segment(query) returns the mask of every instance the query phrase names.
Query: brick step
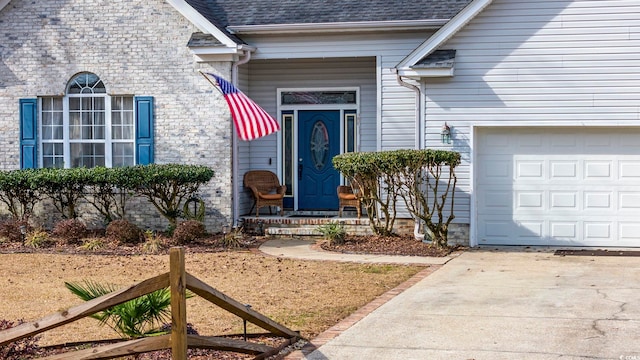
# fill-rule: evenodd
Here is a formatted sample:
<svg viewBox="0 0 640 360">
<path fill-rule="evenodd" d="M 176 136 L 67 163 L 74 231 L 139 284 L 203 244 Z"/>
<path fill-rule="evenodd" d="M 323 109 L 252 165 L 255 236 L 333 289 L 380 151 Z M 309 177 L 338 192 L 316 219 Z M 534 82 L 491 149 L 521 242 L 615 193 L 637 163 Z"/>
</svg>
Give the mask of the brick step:
<svg viewBox="0 0 640 360">
<path fill-rule="evenodd" d="M 301 226 L 299 227 L 268 227 L 265 231 L 266 235 L 277 236 L 321 236 L 322 234 L 316 230 L 317 226 Z"/>
</svg>

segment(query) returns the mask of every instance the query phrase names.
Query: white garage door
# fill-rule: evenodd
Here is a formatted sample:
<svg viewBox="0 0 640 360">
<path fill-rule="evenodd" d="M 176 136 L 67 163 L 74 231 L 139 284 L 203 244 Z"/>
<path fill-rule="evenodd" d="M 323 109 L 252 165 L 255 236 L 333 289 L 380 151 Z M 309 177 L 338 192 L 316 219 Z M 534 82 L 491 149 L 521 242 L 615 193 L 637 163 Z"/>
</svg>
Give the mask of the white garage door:
<svg viewBox="0 0 640 360">
<path fill-rule="evenodd" d="M 478 244 L 588 246 L 626 247 L 640 246 L 640 129 L 632 128 L 614 129 L 602 128 L 502 128 L 478 130 L 476 163 L 477 235 Z"/>
</svg>

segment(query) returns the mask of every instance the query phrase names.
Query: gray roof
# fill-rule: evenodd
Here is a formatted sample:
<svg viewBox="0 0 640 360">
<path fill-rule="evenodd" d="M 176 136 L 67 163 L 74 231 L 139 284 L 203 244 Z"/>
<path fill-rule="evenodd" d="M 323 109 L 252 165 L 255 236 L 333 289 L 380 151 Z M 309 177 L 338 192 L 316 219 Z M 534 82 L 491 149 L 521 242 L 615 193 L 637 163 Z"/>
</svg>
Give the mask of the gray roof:
<svg viewBox="0 0 640 360">
<path fill-rule="evenodd" d="M 189 47 L 201 47 L 220 46 L 223 44 L 218 40 L 211 34 L 206 34 L 199 32 L 197 32 L 192 34 L 190 39 L 187 45 Z"/>
<path fill-rule="evenodd" d="M 398 21 L 405 20 L 435 20 L 450 19 L 466 6 L 472 0 L 414 0 L 410 1 L 394 0 L 246 0 L 185 0 L 189 4 L 220 29 L 226 31 L 226 27 L 255 25 L 331 23 L 358 22 Z"/>
<path fill-rule="evenodd" d="M 422 59 L 412 67 L 417 68 L 453 68 L 455 60 L 456 50 L 436 50 L 430 54 Z"/>
</svg>

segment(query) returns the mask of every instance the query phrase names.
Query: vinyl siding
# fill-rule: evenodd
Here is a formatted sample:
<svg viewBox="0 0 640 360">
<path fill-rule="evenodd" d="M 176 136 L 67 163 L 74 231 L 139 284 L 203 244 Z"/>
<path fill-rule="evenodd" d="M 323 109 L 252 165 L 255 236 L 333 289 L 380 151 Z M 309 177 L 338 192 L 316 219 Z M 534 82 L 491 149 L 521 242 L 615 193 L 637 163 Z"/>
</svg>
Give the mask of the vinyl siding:
<svg viewBox="0 0 640 360">
<path fill-rule="evenodd" d="M 640 86 L 640 27 L 637 20 L 640 15 L 640 2 L 625 0 L 585 1 L 545 1 L 497 0 L 440 48 L 457 50 L 454 77 L 449 79 L 429 79 L 424 81 L 426 116 L 426 143 L 427 147 L 450 148 L 462 152 L 464 160 L 458 171 L 459 189 L 467 193 L 471 192 L 470 166 L 472 126 L 542 126 L 546 125 L 581 126 L 613 126 L 636 125 L 639 118 Z M 452 127 L 455 141 L 451 146 L 442 146 L 439 133 L 445 121 Z M 470 218 L 470 210 L 467 206 L 457 220 Z"/>
</svg>

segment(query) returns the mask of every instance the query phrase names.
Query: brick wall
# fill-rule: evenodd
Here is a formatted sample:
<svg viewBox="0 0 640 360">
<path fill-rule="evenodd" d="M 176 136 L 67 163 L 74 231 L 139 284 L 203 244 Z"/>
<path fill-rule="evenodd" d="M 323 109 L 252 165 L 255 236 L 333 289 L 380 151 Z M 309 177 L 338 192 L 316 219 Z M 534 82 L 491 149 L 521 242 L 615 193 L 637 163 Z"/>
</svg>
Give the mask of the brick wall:
<svg viewBox="0 0 640 360">
<path fill-rule="evenodd" d="M 109 94 L 153 96 L 155 101 L 155 162 L 205 165 L 215 169 L 215 178 L 202 190 L 208 212 L 206 223 L 209 230 L 217 230 L 221 224 L 231 222 L 231 125 L 226 105 L 218 92 L 198 73 L 198 69 L 211 70 L 230 78 L 231 63 L 197 64 L 186 45 L 192 33 L 199 31 L 164 0 L 49 0 L 45 1 L 13 0 L 0 12 L 0 154 L 0 169 L 9 170 L 19 168 L 19 99 L 64 94 L 68 81 L 79 72 L 93 72 L 102 79 Z M 167 224 L 147 202 L 139 201 L 130 211 L 131 219 L 145 228 L 163 229 Z"/>
</svg>

